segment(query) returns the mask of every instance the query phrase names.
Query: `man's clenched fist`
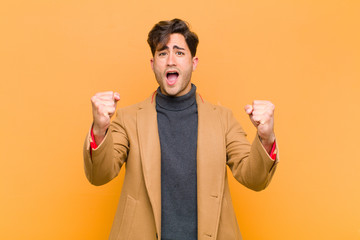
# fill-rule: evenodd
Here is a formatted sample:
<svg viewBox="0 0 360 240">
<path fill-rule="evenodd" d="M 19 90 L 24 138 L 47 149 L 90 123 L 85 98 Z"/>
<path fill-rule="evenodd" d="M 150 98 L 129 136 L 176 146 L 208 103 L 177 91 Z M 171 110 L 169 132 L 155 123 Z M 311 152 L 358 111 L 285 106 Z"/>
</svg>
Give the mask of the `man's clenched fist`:
<svg viewBox="0 0 360 240">
<path fill-rule="evenodd" d="M 274 127 L 274 112 L 275 106 L 269 101 L 255 100 L 252 105 L 246 105 L 245 110 L 253 124 L 257 129 L 263 145 L 269 153 L 273 144 L 275 140 Z"/>
<path fill-rule="evenodd" d="M 95 136 L 95 142 L 100 145 L 110 124 L 110 119 L 115 112 L 116 108 L 116 104 L 120 99 L 120 95 L 116 92 L 109 91 L 105 92 L 96 93 L 91 99 L 92 104 L 93 120 L 93 132 Z"/>
</svg>

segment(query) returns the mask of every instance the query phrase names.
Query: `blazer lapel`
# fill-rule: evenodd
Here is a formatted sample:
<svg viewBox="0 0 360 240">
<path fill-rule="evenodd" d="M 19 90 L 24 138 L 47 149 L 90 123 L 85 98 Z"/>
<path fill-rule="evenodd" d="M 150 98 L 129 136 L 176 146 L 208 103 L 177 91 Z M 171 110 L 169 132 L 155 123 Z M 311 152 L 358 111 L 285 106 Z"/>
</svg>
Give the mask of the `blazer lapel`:
<svg viewBox="0 0 360 240">
<path fill-rule="evenodd" d="M 224 185 L 226 169 L 226 151 L 224 131 L 222 128 L 221 120 L 215 106 L 203 101 L 201 97 L 197 94 L 198 112 L 198 138 L 197 161 L 197 180 L 198 188 L 197 192 L 198 196 L 198 235 L 201 240 L 204 236 L 216 238 L 220 215 L 220 209 L 223 196 Z"/>
<path fill-rule="evenodd" d="M 148 99 L 140 108 L 137 113 L 137 124 L 138 136 L 140 148 L 140 152 L 143 171 L 145 183 L 154 214 L 156 228 L 159 235 L 161 234 L 161 154 L 157 123 L 157 115 L 155 107 L 155 101 L 154 97 Z"/>
</svg>

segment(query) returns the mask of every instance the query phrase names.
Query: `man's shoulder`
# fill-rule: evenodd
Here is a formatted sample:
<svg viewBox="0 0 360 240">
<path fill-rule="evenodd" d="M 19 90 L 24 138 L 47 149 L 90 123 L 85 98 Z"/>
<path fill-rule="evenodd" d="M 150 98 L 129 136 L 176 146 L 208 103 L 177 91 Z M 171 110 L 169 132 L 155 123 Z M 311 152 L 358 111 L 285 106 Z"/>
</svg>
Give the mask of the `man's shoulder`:
<svg viewBox="0 0 360 240">
<path fill-rule="evenodd" d="M 118 109 L 117 112 L 123 112 L 127 114 L 135 113 L 134 114 L 138 111 L 138 110 L 152 105 L 153 101 L 154 101 L 153 96 L 150 96 L 144 100 L 131 105 L 125 106 Z"/>
<path fill-rule="evenodd" d="M 208 109 L 212 109 L 216 111 L 220 114 L 223 115 L 227 115 L 232 114 L 232 110 L 226 107 L 219 104 L 214 104 L 204 99 L 199 95 L 200 99 L 201 99 L 201 103 L 205 105 Z"/>
</svg>

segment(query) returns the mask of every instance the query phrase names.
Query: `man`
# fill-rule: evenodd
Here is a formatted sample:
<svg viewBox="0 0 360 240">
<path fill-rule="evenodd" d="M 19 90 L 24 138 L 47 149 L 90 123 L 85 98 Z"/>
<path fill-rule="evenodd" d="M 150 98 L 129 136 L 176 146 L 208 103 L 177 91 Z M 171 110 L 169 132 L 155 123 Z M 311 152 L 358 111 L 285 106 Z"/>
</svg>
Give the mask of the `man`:
<svg viewBox="0 0 360 240">
<path fill-rule="evenodd" d="M 191 82 L 191 76 L 198 63 L 196 52 L 198 41 L 197 35 L 190 31 L 186 23 L 178 19 L 162 21 L 155 25 L 149 34 L 148 40 L 152 53 L 151 65 L 159 86 L 158 90 L 143 102 L 117 110 L 116 118 L 110 123 L 110 119 L 116 108 L 116 102 L 121 98 L 118 93 L 109 92 L 97 93 L 92 97 L 93 117 L 93 125 L 86 139 L 84 147 L 84 159 L 86 176 L 93 185 L 103 185 L 118 175 L 122 165 L 126 162 L 126 171 L 121 195 L 109 239 L 187 239 L 217 239 L 222 240 L 241 239 L 240 233 L 231 200 L 227 178 L 226 165 L 229 166 L 235 178 L 246 187 L 257 191 L 262 190 L 269 184 L 277 164 L 273 114 L 275 106 L 267 101 L 255 101 L 244 109 L 257 129 L 257 135 L 251 146 L 246 139 L 246 135 L 229 110 L 223 107 L 213 105 L 203 100 L 196 92 L 196 87 Z"/>
</svg>

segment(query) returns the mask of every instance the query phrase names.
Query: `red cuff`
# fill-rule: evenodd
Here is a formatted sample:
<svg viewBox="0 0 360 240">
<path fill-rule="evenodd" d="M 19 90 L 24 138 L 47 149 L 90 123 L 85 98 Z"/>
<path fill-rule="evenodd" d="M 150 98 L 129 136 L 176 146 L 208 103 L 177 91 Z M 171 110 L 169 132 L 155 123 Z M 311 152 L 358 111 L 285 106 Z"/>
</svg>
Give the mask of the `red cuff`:
<svg viewBox="0 0 360 240">
<path fill-rule="evenodd" d="M 276 160 L 277 153 L 275 152 L 276 148 L 276 141 L 274 141 L 270 155 L 270 157 L 274 160 Z"/>
<path fill-rule="evenodd" d="M 96 149 L 98 147 L 95 141 L 95 137 L 93 132 L 93 128 L 91 128 L 91 138 L 90 145 L 92 149 Z"/>
</svg>

